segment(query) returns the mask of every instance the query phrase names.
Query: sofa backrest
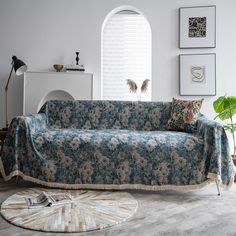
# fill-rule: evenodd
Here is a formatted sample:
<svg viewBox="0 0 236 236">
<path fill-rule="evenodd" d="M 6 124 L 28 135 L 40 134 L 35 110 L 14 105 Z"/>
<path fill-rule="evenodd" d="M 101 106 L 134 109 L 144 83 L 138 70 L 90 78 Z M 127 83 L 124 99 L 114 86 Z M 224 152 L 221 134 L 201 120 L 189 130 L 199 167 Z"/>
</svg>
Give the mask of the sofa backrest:
<svg viewBox="0 0 236 236">
<path fill-rule="evenodd" d="M 46 113 L 48 125 L 53 128 L 66 128 L 89 129 L 118 129 L 141 130 L 164 130 L 170 115 L 170 102 L 142 102 L 120 101 L 69 101 L 54 100 L 46 102 L 44 108 L 44 112 Z"/>
</svg>

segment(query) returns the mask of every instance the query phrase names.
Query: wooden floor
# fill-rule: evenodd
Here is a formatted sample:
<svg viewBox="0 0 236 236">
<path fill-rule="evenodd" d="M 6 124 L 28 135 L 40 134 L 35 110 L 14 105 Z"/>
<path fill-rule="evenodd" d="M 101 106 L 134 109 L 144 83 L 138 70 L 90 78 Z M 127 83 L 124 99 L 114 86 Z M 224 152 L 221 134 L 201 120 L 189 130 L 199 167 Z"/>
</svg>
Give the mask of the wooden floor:
<svg viewBox="0 0 236 236">
<path fill-rule="evenodd" d="M 213 184 L 200 190 L 188 191 L 165 191 L 161 192 L 141 191 L 129 191 L 137 200 L 139 204 L 139 208 L 135 215 L 123 223 L 103 230 L 84 233 L 48 233 L 29 230 L 17 227 L 7 222 L 0 216 L 0 236 L 63 236 L 67 235 L 72 236 L 76 235 L 83 236 L 139 236 L 169 236 L 181 235 L 206 236 L 222 236 L 227 235 L 232 236 L 236 236 L 236 184 L 228 191 L 223 191 L 222 196 L 217 196 L 217 187 Z M 0 178 L 0 202 L 2 202 L 9 196 L 19 191 L 24 190 L 30 187 L 35 187 L 36 185 L 22 181 L 22 180 L 16 185 L 15 181 L 4 183 Z"/>
</svg>

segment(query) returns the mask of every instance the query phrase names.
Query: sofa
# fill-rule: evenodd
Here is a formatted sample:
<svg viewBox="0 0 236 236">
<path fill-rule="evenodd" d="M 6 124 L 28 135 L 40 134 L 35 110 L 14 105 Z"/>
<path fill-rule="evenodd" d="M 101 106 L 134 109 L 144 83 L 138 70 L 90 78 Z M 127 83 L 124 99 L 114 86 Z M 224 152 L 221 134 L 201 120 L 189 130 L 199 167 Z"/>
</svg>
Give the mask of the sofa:
<svg viewBox="0 0 236 236">
<path fill-rule="evenodd" d="M 55 100 L 46 102 L 38 114 L 15 117 L 12 121 L 4 144 L 3 151 L 0 161 L 0 169 L 3 176 L 6 181 L 15 176 L 19 176 L 26 180 L 46 186 L 71 189 L 142 189 L 146 190 L 185 189 L 193 189 L 200 188 L 216 180 L 221 182 L 222 186 L 229 187 L 233 182 L 234 168 L 230 154 L 227 137 L 224 129 L 221 124 L 207 119 L 204 115 L 199 114 L 196 124 L 196 129 L 191 132 L 183 132 L 167 130 L 166 125 L 170 117 L 171 102 L 139 102 L 117 101 L 64 101 Z"/>
</svg>

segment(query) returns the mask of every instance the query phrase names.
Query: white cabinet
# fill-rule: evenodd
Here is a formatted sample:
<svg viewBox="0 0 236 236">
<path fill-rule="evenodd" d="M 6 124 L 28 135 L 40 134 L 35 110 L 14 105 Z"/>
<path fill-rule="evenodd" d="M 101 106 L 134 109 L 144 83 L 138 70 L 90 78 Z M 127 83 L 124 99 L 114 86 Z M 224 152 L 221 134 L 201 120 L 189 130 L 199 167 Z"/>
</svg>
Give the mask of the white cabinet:
<svg viewBox="0 0 236 236">
<path fill-rule="evenodd" d="M 31 72 L 29 71 L 24 74 L 23 112 L 24 115 L 32 114 L 38 112 L 41 107 L 46 101 L 51 99 L 72 100 L 93 100 L 93 75 L 88 73 L 80 72 Z"/>
</svg>

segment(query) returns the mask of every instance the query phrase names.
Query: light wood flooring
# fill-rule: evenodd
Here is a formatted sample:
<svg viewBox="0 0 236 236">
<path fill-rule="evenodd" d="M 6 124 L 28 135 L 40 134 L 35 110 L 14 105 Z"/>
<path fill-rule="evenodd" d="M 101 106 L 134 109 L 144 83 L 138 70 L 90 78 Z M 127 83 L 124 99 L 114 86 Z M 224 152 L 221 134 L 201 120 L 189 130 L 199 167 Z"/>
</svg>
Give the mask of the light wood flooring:
<svg viewBox="0 0 236 236">
<path fill-rule="evenodd" d="M 236 236 L 236 184 L 228 191 L 223 191 L 221 197 L 217 196 L 217 191 L 215 183 L 202 189 L 191 191 L 157 191 L 153 192 L 149 191 L 129 191 L 137 200 L 139 204 L 137 212 L 129 219 L 125 222 L 118 225 L 103 230 L 85 233 L 48 233 L 29 230 L 17 227 L 7 222 L 0 216 L 0 236 L 61 236 L 67 235 L 72 236 L 76 235 L 81 236 L 128 236 L 174 236 L 178 235 L 183 236 L 187 235 L 200 236 Z M 2 202 L 9 196 L 17 192 L 37 185 L 25 182 L 21 180 L 17 185 L 15 181 L 5 183 L 0 179 L 0 202 Z"/>
</svg>

